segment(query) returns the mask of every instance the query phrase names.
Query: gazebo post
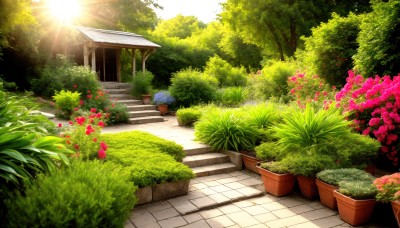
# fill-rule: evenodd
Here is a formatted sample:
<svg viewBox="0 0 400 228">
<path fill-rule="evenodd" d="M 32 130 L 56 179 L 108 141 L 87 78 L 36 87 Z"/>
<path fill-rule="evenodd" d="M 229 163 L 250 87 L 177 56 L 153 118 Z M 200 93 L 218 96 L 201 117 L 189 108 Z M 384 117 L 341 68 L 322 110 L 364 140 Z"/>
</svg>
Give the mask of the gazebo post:
<svg viewBox="0 0 400 228">
<path fill-rule="evenodd" d="M 142 56 L 142 71 L 144 74 L 145 70 L 145 63 L 147 59 L 154 50 L 152 49 L 143 49 L 141 50 Z"/>
<path fill-rule="evenodd" d="M 132 48 L 132 74 L 134 78 L 136 74 L 136 48 Z"/>
<path fill-rule="evenodd" d="M 92 65 L 92 69 L 95 73 L 96 71 L 96 56 L 95 52 L 96 48 L 92 47 L 91 52 L 92 57 L 91 59 Z"/>
<path fill-rule="evenodd" d="M 84 66 L 88 66 L 89 64 L 89 51 L 87 46 L 85 44 L 83 47 L 84 64 Z"/>
</svg>

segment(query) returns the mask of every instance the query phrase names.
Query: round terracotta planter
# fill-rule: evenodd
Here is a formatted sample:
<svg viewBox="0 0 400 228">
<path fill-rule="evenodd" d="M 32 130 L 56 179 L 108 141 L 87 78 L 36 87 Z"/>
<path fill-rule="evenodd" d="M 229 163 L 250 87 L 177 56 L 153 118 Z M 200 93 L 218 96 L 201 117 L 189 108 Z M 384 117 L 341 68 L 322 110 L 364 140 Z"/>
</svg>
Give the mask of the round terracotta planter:
<svg viewBox="0 0 400 228">
<path fill-rule="evenodd" d="M 397 222 L 397 223 L 400 228 L 400 200 L 395 200 L 397 201 L 392 201 L 391 203 L 393 212 Z"/>
<path fill-rule="evenodd" d="M 326 183 L 317 179 L 316 182 L 321 203 L 326 206 L 333 210 L 337 210 L 337 205 L 335 197 L 333 195 L 333 191 L 338 188 L 337 187 Z"/>
<path fill-rule="evenodd" d="M 164 104 L 158 104 L 158 109 L 161 114 L 162 115 L 166 115 L 164 114 L 168 113 L 168 105 Z"/>
<path fill-rule="evenodd" d="M 257 166 L 262 179 L 264 184 L 265 190 L 269 193 L 273 195 L 278 197 L 290 194 L 293 190 L 295 183 L 295 176 L 291 174 L 278 174 Z"/>
<path fill-rule="evenodd" d="M 242 158 L 245 168 L 253 172 L 258 173 L 259 173 L 257 166 L 257 162 L 258 164 L 260 161 L 260 160 L 254 157 L 252 157 L 242 153 L 242 155 L 241 153 Z"/>
<path fill-rule="evenodd" d="M 147 105 L 150 104 L 151 100 L 151 95 L 142 95 L 143 104 Z"/>
<path fill-rule="evenodd" d="M 299 184 L 300 190 L 303 196 L 309 199 L 315 199 L 318 195 L 318 189 L 316 183 L 316 178 L 312 177 L 308 177 L 300 175 L 298 175 L 297 178 L 297 180 Z"/>
<path fill-rule="evenodd" d="M 376 203 L 375 199 L 360 200 L 356 200 L 346 196 L 340 193 L 336 190 L 334 190 L 333 194 L 336 199 L 339 213 L 341 219 L 352 226 L 356 226 L 364 224 L 368 222 L 371 216 Z"/>
</svg>

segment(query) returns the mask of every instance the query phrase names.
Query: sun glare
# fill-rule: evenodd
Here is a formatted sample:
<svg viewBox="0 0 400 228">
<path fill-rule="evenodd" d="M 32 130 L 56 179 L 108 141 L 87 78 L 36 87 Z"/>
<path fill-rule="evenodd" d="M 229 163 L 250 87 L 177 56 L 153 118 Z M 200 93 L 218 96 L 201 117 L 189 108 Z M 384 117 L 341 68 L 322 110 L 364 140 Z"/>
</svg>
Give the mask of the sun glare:
<svg viewBox="0 0 400 228">
<path fill-rule="evenodd" d="M 79 2 L 79 0 L 49 0 L 48 2 L 48 6 L 53 17 L 57 18 L 60 21 L 64 23 L 70 23 L 80 15 L 81 8 Z"/>
</svg>

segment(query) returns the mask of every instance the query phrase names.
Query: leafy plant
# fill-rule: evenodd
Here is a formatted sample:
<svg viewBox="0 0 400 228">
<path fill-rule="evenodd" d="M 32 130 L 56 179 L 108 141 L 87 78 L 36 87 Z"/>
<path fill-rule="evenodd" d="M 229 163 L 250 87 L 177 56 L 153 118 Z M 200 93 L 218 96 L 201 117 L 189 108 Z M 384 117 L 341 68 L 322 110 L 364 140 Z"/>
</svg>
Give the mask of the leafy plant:
<svg viewBox="0 0 400 228">
<path fill-rule="evenodd" d="M 61 111 L 60 116 L 66 119 L 67 119 L 71 116 L 73 112 L 75 107 L 76 109 L 79 105 L 80 95 L 78 92 L 74 92 L 62 90 L 60 92 L 56 92 L 53 98 L 55 100 L 56 108 Z"/>
<path fill-rule="evenodd" d="M 373 184 L 376 188 L 378 192 L 376 196 L 376 200 L 383 202 L 388 202 L 400 199 L 400 173 L 393 173 L 395 174 L 387 175 L 383 176 L 374 180 Z"/>
<path fill-rule="evenodd" d="M 256 153 L 256 157 L 261 160 L 264 161 L 271 161 L 278 160 L 278 157 L 279 159 L 283 152 L 283 151 L 280 145 L 275 142 L 265 142 L 258 146 L 254 149 Z"/>
<path fill-rule="evenodd" d="M 175 102 L 175 98 L 170 95 L 169 91 L 159 91 L 154 95 L 153 100 L 154 104 L 158 105 L 159 104 L 163 104 L 170 105 Z"/>
<path fill-rule="evenodd" d="M 216 88 L 210 80 L 203 76 L 201 72 L 195 70 L 187 69 L 181 71 L 174 74 L 171 80 L 171 85 L 169 88 L 170 93 L 176 100 L 177 105 L 188 107 L 192 105 L 196 105 L 202 103 L 207 103 L 211 101 L 215 98 L 216 92 Z"/>
<path fill-rule="evenodd" d="M 244 102 L 247 98 L 247 94 L 248 94 L 246 89 L 242 87 L 227 87 L 222 89 L 218 90 L 217 97 L 218 102 L 223 106 L 229 106 L 227 107 L 234 106 L 238 106 Z"/>
<path fill-rule="evenodd" d="M 204 70 L 204 74 L 214 77 L 218 80 L 218 87 L 241 87 L 246 86 L 247 80 L 246 75 L 246 71 L 243 67 L 239 68 L 232 67 L 229 63 L 217 56 L 214 56 L 209 59 Z"/>
<path fill-rule="evenodd" d="M 370 181 L 371 179 L 371 175 L 362 170 L 357 169 L 353 168 L 342 168 L 338 169 L 330 169 L 324 170 L 316 174 L 317 179 L 318 179 L 331 185 L 338 186 L 340 182 L 345 181 L 351 182 L 354 181 Z"/>
<path fill-rule="evenodd" d="M 289 172 L 289 170 L 285 163 L 279 162 L 265 162 L 260 164 L 261 168 L 267 169 L 268 170 L 274 173 L 283 174 L 285 174 Z"/>
<path fill-rule="evenodd" d="M 111 163 L 103 163 L 98 161 L 84 162 L 74 161 L 71 168 L 60 170 L 49 176 L 40 175 L 36 182 L 27 188 L 24 195 L 18 194 L 6 201 L 7 209 L 8 227 L 96 227 L 102 226 L 107 227 L 122 227 L 126 221 L 136 201 L 134 193 L 137 188 L 132 182 L 129 182 L 129 173 L 121 167 Z"/>
<path fill-rule="evenodd" d="M 116 102 L 111 105 L 111 107 L 105 109 L 108 115 L 108 117 L 106 120 L 107 125 L 112 125 L 120 123 L 127 123 L 129 119 L 128 109 L 126 105 L 121 103 Z"/>
<path fill-rule="evenodd" d="M 202 115 L 202 110 L 201 112 L 200 107 L 196 106 L 197 107 L 184 108 L 177 110 L 176 115 L 178 123 L 181 126 L 193 126 L 193 124 L 199 120 Z"/>
<path fill-rule="evenodd" d="M 224 149 L 225 150 L 233 149 L 237 151 L 242 150 L 250 150 L 254 149 L 256 141 L 259 136 L 259 132 L 248 124 L 245 119 L 241 118 L 238 114 L 230 110 L 218 110 L 205 114 L 201 119 L 195 126 L 195 135 L 198 140 L 211 146 L 213 149 L 218 150 Z"/>
<path fill-rule="evenodd" d="M 133 77 L 131 82 L 132 86 L 132 88 L 131 92 L 134 97 L 141 97 L 141 95 L 147 95 L 151 93 L 152 89 L 152 81 L 154 77 L 154 76 L 151 72 L 147 71 L 143 72 L 137 72 L 135 76 Z"/>
<path fill-rule="evenodd" d="M 351 198 L 360 200 L 367 199 L 374 199 L 377 193 L 376 187 L 372 185 L 373 177 L 371 176 L 370 180 L 366 181 L 345 181 L 339 182 L 339 192 Z"/>
</svg>

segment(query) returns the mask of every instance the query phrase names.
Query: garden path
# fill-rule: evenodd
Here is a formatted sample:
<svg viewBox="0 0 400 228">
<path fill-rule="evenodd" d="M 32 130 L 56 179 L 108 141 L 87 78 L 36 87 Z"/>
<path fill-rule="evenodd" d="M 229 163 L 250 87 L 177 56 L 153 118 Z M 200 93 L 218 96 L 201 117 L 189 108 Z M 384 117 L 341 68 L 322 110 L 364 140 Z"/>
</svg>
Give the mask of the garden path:
<svg viewBox="0 0 400 228">
<path fill-rule="evenodd" d="M 341 220 L 337 212 L 324 207 L 318 200 L 308 200 L 295 193 L 284 197 L 276 197 L 262 192 L 261 178 L 257 174 L 243 170 L 222 174 L 195 178 L 191 180 L 188 195 L 167 200 L 136 206 L 124 228 L 141 228 L 160 227 L 164 228 L 181 227 L 189 228 L 218 227 L 308 227 L 352 227 Z M 165 122 L 136 125 L 122 125 L 106 127 L 102 131 L 111 133 L 115 132 L 138 130 L 144 131 L 180 144 L 187 150 L 206 147 L 208 146 L 194 141 L 194 129 L 177 126 L 176 117 L 167 116 Z M 384 227 L 371 222 L 367 227 Z"/>
</svg>

